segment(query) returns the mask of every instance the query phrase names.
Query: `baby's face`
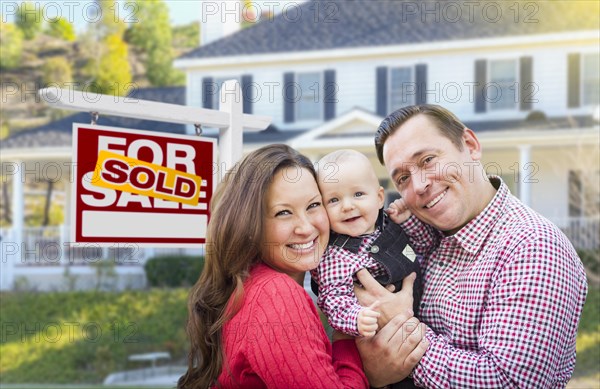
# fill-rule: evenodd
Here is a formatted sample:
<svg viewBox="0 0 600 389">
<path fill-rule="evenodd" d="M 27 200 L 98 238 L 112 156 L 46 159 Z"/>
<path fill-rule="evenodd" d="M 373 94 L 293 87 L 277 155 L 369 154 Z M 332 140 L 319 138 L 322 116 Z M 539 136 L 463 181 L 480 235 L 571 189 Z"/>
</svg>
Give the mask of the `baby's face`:
<svg viewBox="0 0 600 389">
<path fill-rule="evenodd" d="M 373 232 L 375 228 L 379 209 L 384 205 L 384 190 L 380 185 L 370 165 L 352 159 L 339 163 L 330 163 L 327 170 L 328 174 L 322 174 L 319 178 L 319 187 L 322 194 L 323 200 L 329 219 L 331 229 L 335 232 L 352 236 L 357 236 Z"/>
</svg>

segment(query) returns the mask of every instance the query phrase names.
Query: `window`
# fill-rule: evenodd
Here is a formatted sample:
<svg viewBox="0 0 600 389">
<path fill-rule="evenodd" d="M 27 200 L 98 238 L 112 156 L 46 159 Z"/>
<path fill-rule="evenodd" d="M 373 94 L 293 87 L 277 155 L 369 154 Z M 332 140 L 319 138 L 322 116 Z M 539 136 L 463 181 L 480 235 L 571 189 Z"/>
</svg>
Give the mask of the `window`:
<svg viewBox="0 0 600 389">
<path fill-rule="evenodd" d="M 213 109 L 219 109 L 220 103 L 221 89 L 223 85 L 224 82 L 228 80 L 234 79 L 238 81 L 238 84 L 240 81 L 238 77 L 227 76 L 229 77 L 224 77 L 216 78 L 214 79 L 214 83 L 215 85 L 213 90 L 215 91 L 214 95 L 213 96 L 213 106 L 212 104 Z"/>
<path fill-rule="evenodd" d="M 415 104 L 415 82 L 413 78 L 413 71 L 412 67 L 399 67 L 390 69 L 390 83 L 389 87 L 390 93 L 389 103 L 390 101 L 389 112 L 391 112 L 402 107 Z"/>
<path fill-rule="evenodd" d="M 336 73 L 335 69 L 327 69 L 323 71 L 298 73 L 292 72 L 285 72 L 283 75 L 283 115 L 284 123 L 290 123 L 306 121 L 314 121 L 329 120 L 335 117 L 338 87 L 336 83 Z"/>
<path fill-rule="evenodd" d="M 424 63 L 408 66 L 402 66 L 396 67 L 380 66 L 375 69 L 376 87 L 376 94 L 375 109 L 378 115 L 384 117 L 395 110 L 402 107 L 415 104 L 423 104 L 427 103 L 427 95 L 428 65 Z"/>
<path fill-rule="evenodd" d="M 513 59 L 508 60 L 495 60 L 489 62 L 489 80 L 490 84 L 487 88 L 486 98 L 488 102 L 490 110 L 511 110 L 517 108 L 516 86 L 518 81 L 517 76 L 517 61 Z"/>
<path fill-rule="evenodd" d="M 296 121 L 307 120 L 321 120 L 321 108 L 322 104 L 321 87 L 322 83 L 321 78 L 321 73 L 315 72 L 313 73 L 298 73 L 296 76 L 297 88 L 296 93 L 298 93 L 297 100 Z"/>
<path fill-rule="evenodd" d="M 600 55 L 597 53 L 592 53 L 582 55 L 582 97 L 583 105 L 598 105 L 600 102 L 600 68 L 599 63 Z"/>
</svg>

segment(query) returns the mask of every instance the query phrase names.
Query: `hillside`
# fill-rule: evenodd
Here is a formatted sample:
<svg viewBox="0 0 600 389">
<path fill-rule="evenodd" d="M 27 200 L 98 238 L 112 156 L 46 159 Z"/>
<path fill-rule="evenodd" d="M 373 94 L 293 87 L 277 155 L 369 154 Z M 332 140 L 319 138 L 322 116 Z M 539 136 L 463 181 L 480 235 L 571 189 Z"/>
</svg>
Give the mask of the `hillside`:
<svg viewBox="0 0 600 389">
<path fill-rule="evenodd" d="M 50 108 L 42 102 L 36 92 L 40 89 L 49 85 L 44 81 L 44 65 L 54 58 L 65 58 L 71 67 L 72 80 L 66 84 L 59 85 L 64 89 L 88 90 L 92 80 L 89 69 L 98 55 L 98 46 L 97 41 L 92 32 L 88 31 L 78 36 L 76 41 L 70 42 L 41 33 L 31 40 L 24 40 L 22 58 L 18 67 L 10 70 L 0 70 L 0 77 L 2 105 L 0 111 L 0 115 L 3 126 L 7 126 L 11 133 L 27 128 L 41 125 L 71 113 L 58 111 Z M 174 27 L 172 43 L 175 58 L 197 46 L 199 41 L 199 23 L 193 23 L 188 25 Z M 146 76 L 145 61 L 145 55 L 139 47 L 128 44 L 128 61 L 131 68 L 133 88 L 141 88 L 151 86 Z M 0 139 L 10 134 L 1 134 Z"/>
</svg>

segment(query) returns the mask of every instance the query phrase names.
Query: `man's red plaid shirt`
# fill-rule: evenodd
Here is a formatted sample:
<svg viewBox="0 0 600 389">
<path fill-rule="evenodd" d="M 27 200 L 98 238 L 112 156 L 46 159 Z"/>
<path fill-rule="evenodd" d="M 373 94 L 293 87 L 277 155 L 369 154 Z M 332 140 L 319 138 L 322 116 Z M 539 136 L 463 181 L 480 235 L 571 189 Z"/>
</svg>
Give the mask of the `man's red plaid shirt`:
<svg viewBox="0 0 600 389">
<path fill-rule="evenodd" d="M 422 266 L 424 281 L 424 289 L 419 316 L 430 328 L 426 334 L 431 345 L 413 372 L 415 383 L 420 386 L 440 388 L 503 388 L 514 387 L 529 388 L 564 387 L 571 376 L 575 365 L 575 348 L 577 327 L 587 292 L 586 275 L 581 262 L 566 236 L 553 224 L 523 204 L 510 193 L 506 185 L 497 177 L 491 177 L 491 181 L 498 190 L 494 198 L 481 214 L 452 236 L 446 236 L 423 225 L 414 216 L 402 224 L 410 238 L 416 253 L 423 255 Z"/>
</svg>

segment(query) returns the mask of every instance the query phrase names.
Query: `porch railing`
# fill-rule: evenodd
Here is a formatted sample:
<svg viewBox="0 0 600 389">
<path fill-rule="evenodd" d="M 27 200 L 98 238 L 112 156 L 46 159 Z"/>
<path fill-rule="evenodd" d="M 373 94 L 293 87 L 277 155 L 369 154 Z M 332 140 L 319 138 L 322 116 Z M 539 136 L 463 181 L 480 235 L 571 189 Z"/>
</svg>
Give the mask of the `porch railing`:
<svg viewBox="0 0 600 389">
<path fill-rule="evenodd" d="M 14 264 L 18 266 L 63 266 L 67 264 L 76 265 L 91 265 L 102 260 L 111 260 L 118 266 L 139 266 L 144 264 L 148 258 L 161 255 L 203 255 L 202 249 L 162 248 L 141 248 L 133 244 L 119 244 L 112 247 L 100 247 L 94 244 L 82 244 L 72 247 L 68 244 L 69 231 L 67 226 L 52 226 L 50 227 L 28 227 L 23 230 L 21 246 L 21 259 Z M 600 249 L 600 216 L 590 217 L 566 218 L 553 220 L 567 236 L 576 249 Z M 11 229 L 0 229 L 0 234 L 3 245 L 11 241 L 13 235 Z"/>
<path fill-rule="evenodd" d="M 595 216 L 591 217 L 572 217 L 554 221 L 561 229 L 569 239 L 576 249 L 583 249 L 587 250 L 600 248 L 600 216 Z"/>
<path fill-rule="evenodd" d="M 14 242 L 14 235 L 11 229 L 0 229 L 0 235 L 4 244 L 18 244 L 21 251 L 20 258 L 15 262 L 15 266 L 51 266 L 78 265 L 90 265 L 107 260 L 114 261 L 116 266 L 142 266 L 148 258 L 159 255 L 186 254 L 202 255 L 201 250 L 192 250 L 176 248 L 141 248 L 134 244 L 116 244 L 112 247 L 101 247 L 94 243 L 69 245 L 69 231 L 68 226 L 62 226 L 36 227 L 27 227 L 23 229 L 21 242 Z"/>
</svg>

